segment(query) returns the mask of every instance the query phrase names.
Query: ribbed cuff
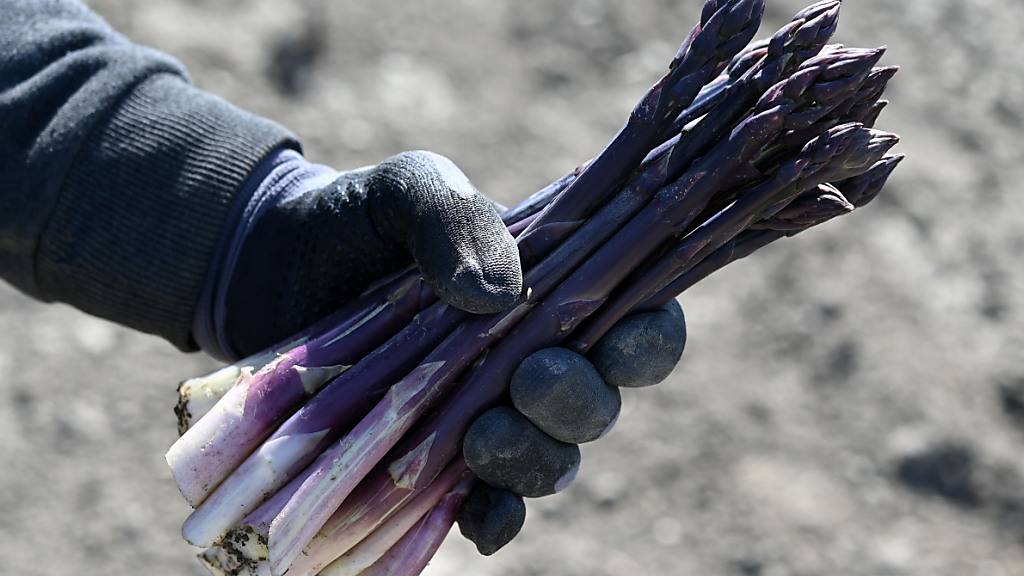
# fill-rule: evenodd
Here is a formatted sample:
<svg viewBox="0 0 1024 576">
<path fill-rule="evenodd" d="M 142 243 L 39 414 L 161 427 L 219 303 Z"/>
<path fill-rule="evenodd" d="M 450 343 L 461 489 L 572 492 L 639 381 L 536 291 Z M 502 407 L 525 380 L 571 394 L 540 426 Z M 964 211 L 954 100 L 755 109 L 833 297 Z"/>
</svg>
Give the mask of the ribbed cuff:
<svg viewBox="0 0 1024 576">
<path fill-rule="evenodd" d="M 203 351 L 216 358 L 227 361 L 237 361 L 241 356 L 230 344 L 226 327 L 227 291 L 244 243 L 262 214 L 275 205 L 295 197 L 326 186 L 339 177 L 338 172 L 326 166 L 310 163 L 298 152 L 286 148 L 271 153 L 258 165 L 245 182 L 229 217 L 230 225 L 218 244 L 211 269 L 206 278 L 194 319 L 192 332 L 194 340 Z"/>
<path fill-rule="evenodd" d="M 247 177 L 267 154 L 282 147 L 300 149 L 295 137 L 276 124 L 243 111 L 173 75 L 157 75 L 143 82 L 125 99 L 109 121 L 96 130 L 76 156 L 52 218 L 44 232 L 37 257 L 38 282 L 45 298 L 67 302 L 85 311 L 167 339 L 181 349 L 196 349 L 191 336 L 192 323 L 202 287 L 235 201 Z"/>
</svg>

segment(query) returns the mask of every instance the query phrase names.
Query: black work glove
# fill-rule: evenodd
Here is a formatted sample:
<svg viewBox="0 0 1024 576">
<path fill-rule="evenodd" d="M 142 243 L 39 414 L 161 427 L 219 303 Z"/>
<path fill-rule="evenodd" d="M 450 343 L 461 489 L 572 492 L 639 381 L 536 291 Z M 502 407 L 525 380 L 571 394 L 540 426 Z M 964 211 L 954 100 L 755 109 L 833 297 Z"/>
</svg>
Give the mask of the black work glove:
<svg viewBox="0 0 1024 576">
<path fill-rule="evenodd" d="M 539 351 L 526 358 L 514 373 L 510 387 L 511 405 L 491 409 L 476 420 L 464 439 L 463 454 L 470 469 L 481 479 L 461 509 L 458 520 L 462 534 L 474 542 L 482 555 L 492 554 L 509 542 L 519 531 L 525 519 L 525 506 L 522 497 L 540 497 L 560 491 L 574 479 L 580 464 L 580 452 L 577 444 L 592 441 L 604 435 L 616 421 L 621 403 L 618 387 L 640 387 L 653 385 L 667 377 L 681 357 L 686 339 L 685 321 L 681 307 L 674 300 L 660 310 L 628 316 L 615 325 L 593 348 L 587 358 L 565 348 L 550 348 Z"/>
</svg>

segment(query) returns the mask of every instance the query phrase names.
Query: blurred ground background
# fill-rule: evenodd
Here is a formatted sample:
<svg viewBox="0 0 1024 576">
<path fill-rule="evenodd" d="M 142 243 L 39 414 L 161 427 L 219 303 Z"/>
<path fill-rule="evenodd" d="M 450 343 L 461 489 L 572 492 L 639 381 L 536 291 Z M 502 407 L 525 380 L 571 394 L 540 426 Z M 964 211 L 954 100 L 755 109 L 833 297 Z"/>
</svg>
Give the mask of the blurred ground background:
<svg viewBox="0 0 1024 576">
<path fill-rule="evenodd" d="M 850 45 L 890 45 L 887 62 L 903 65 L 881 126 L 903 134 L 906 160 L 883 198 L 864 212 L 778 245 L 708 280 L 682 298 L 690 326 L 690 345 L 676 374 L 658 389 L 627 394 L 620 425 L 608 439 L 585 448 L 582 476 L 565 494 L 532 502 L 522 537 L 491 559 L 478 558 L 466 542 L 452 536 L 428 572 L 433 575 L 949 575 L 1006 576 L 1024 574 L 1024 238 L 1024 214 L 1015 195 L 1024 172 L 1024 55 L 1018 37 L 1024 23 L 1024 4 L 1016 0 L 847 1 L 839 40 Z M 509 205 L 597 152 L 664 66 L 698 14 L 698 1 L 618 2 L 599 0 L 492 2 L 481 0 L 389 1 L 93 0 L 94 7 L 134 40 L 168 51 L 188 64 L 197 84 L 288 126 L 304 138 L 309 158 L 343 168 L 367 164 L 404 149 L 429 148 L 453 157 L 483 190 Z M 187 510 L 171 482 L 161 456 L 175 436 L 175 382 L 214 367 L 211 361 L 60 306 L 40 305 L 3 286 L 0 300 L 0 575 L 201 575 L 177 532 Z M 800 0 L 769 0 L 767 33 L 800 8 Z"/>
</svg>

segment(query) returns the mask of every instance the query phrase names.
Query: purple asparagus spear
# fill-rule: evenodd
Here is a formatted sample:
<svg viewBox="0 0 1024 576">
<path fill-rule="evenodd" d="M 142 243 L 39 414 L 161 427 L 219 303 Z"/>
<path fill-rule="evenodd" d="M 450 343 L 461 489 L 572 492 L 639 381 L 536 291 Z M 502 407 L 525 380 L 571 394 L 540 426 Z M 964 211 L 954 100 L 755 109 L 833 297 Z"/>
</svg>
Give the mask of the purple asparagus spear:
<svg viewBox="0 0 1024 576">
<path fill-rule="evenodd" d="M 824 183 L 801 194 L 777 211 L 770 210 L 760 221 L 752 223 L 747 229 L 752 230 L 764 230 L 795 231 L 805 229 L 814 223 L 823 222 L 826 218 L 830 219 L 847 212 L 852 212 L 855 207 L 844 197 L 840 191 L 830 184 Z"/>
<path fill-rule="evenodd" d="M 833 47 L 802 65 L 792 78 L 811 73 L 825 63 L 831 64 L 829 72 L 818 79 L 817 98 L 802 106 L 790 121 L 787 132 L 759 154 L 758 159 L 743 169 L 734 173 L 728 187 L 738 191 L 759 181 L 778 168 L 779 163 L 798 151 L 808 141 L 832 127 L 856 120 L 837 116 L 836 112 L 857 95 L 860 89 L 872 75 L 872 67 L 884 53 L 884 48 L 870 50 Z M 734 194 L 723 194 L 710 205 L 697 221 L 703 221 L 717 213 L 736 198 Z M 775 93 L 772 98 L 785 98 L 785 94 Z M 787 137 L 790 141 L 788 146 L 779 145 Z"/>
<path fill-rule="evenodd" d="M 759 170 L 751 170 L 732 181 L 726 174 L 702 173 L 688 183 L 684 177 L 667 189 L 676 188 L 672 193 L 662 190 L 651 205 L 636 216 L 636 208 L 625 210 L 622 197 L 630 198 L 627 194 L 618 195 L 611 204 L 619 203 L 617 208 L 606 207 L 606 211 L 631 220 L 619 235 L 632 237 L 648 230 L 641 247 L 628 246 L 616 236 L 603 245 L 599 235 L 578 235 L 571 238 L 587 238 L 594 247 L 601 246 L 594 255 L 577 244 L 570 252 L 583 263 L 580 269 L 573 271 L 577 264 L 565 264 L 572 274 L 566 281 L 545 268 L 546 259 L 539 267 L 545 271 L 535 277 L 546 289 L 538 290 L 511 313 L 491 318 L 479 318 L 463 323 L 465 317 L 442 306 L 433 308 L 444 321 L 426 320 L 432 327 L 421 334 L 427 334 L 422 351 L 403 355 L 401 367 L 379 368 L 373 364 L 383 362 L 389 355 L 380 355 L 364 370 L 372 376 L 367 383 L 357 376 L 350 380 L 358 380 L 352 404 L 342 408 L 342 413 L 355 416 L 371 404 L 387 385 L 384 381 L 392 379 L 390 374 L 400 374 L 419 361 L 414 358 L 430 350 L 444 334 L 454 330 L 428 358 L 437 357 L 436 362 L 452 362 L 452 366 L 431 366 L 425 361 L 397 385 L 403 389 L 395 394 L 389 393 L 360 424 L 370 422 L 363 430 L 357 429 L 332 454 L 326 453 L 311 467 L 278 492 L 271 500 L 254 511 L 245 522 L 259 525 L 261 533 L 265 533 L 268 519 L 291 514 L 293 528 L 317 502 L 326 503 L 326 508 L 336 507 L 338 495 L 307 484 L 317 484 L 316 475 L 326 469 L 350 474 L 341 464 L 352 463 L 351 477 L 345 480 L 348 492 L 380 458 L 385 457 L 369 476 L 323 528 L 325 532 L 332 526 L 344 532 L 340 540 L 343 545 L 377 526 L 412 496 L 421 493 L 438 472 L 438 461 L 444 452 L 452 450 L 452 439 L 461 437 L 467 407 L 471 409 L 485 404 L 487 395 L 498 390 L 493 384 L 488 389 L 485 376 L 500 376 L 514 357 L 531 343 L 506 344 L 525 333 L 553 341 L 560 340 L 599 306 L 599 312 L 590 320 L 602 318 L 606 310 L 616 310 L 621 306 L 605 304 L 609 295 L 613 295 L 612 304 L 622 293 L 647 295 L 647 301 L 637 305 L 644 306 L 678 288 L 687 286 L 717 269 L 781 237 L 792 235 L 851 209 L 851 202 L 859 206 L 873 198 L 898 161 L 898 157 L 886 157 L 866 173 L 862 174 L 863 164 L 878 156 L 881 148 L 891 146 L 887 141 L 877 145 L 853 146 L 853 155 L 846 157 L 839 166 L 829 165 L 829 171 L 822 170 L 816 178 L 834 177 L 850 195 L 850 202 L 836 189 L 822 184 L 798 194 L 777 192 L 780 186 L 768 187 L 766 182 L 735 199 L 722 193 L 732 183 L 753 181 L 768 173 L 773 179 L 786 171 L 773 156 L 784 157 L 787 146 L 761 149 Z M 868 86 L 878 70 L 871 73 L 855 97 L 850 97 L 848 77 L 864 55 L 849 51 L 827 62 L 835 80 L 829 86 L 828 75 L 809 79 L 801 76 L 802 69 L 783 87 L 774 87 L 759 104 L 761 115 L 785 109 L 783 128 L 790 130 L 778 140 L 797 143 L 806 135 L 828 128 L 836 121 L 853 116 L 873 124 L 885 103 L 877 100 L 882 90 L 872 96 Z M 518 229 L 528 231 L 520 245 L 523 250 L 537 258 L 583 223 L 579 220 L 565 220 L 565 214 L 573 210 L 585 217 L 602 202 L 590 198 L 591 204 L 571 206 L 562 198 L 562 212 L 555 207 L 559 188 L 570 189 L 580 179 L 573 174 L 556 182 L 530 199 L 518 214 Z M 671 179 L 668 174 L 691 167 L 690 162 L 702 152 L 700 141 L 685 138 L 682 146 L 676 138 L 647 153 L 649 159 L 643 164 L 646 169 L 635 181 L 641 190 L 662 185 Z M 474 348 L 496 340 L 498 347 L 485 357 L 480 357 L 468 383 L 450 403 L 412 434 L 404 435 L 415 420 L 442 394 L 452 386 L 453 379 L 479 354 Z M 288 450 L 280 451 L 281 442 L 268 452 L 259 452 L 266 464 L 284 464 L 288 472 L 273 471 L 273 475 L 281 476 L 263 486 L 269 490 L 258 498 L 264 499 L 282 480 L 295 474 L 310 455 L 299 455 L 305 448 L 286 434 L 279 439 L 288 444 Z M 722 119 L 712 126 L 730 126 L 723 105 L 739 82 L 732 78 L 726 83 L 705 88 L 689 109 L 705 108 L 702 112 Z M 772 52 L 770 42 L 767 47 L 755 47 L 733 61 L 737 68 L 746 70 L 739 79 L 748 78 L 766 69 Z M 629 270 L 606 272 L 590 262 L 614 256 L 630 263 L 622 266 L 635 268 L 640 261 L 644 271 L 626 279 Z M 733 15 L 744 2 L 712 1 L 706 3 L 702 23 L 712 29 L 711 20 L 733 3 Z M 403 552 L 393 558 L 415 557 L 415 562 L 389 562 L 375 565 L 374 569 L 383 570 L 399 566 L 418 566 L 417 572 L 426 562 L 432 550 L 425 556 Z M 435 532 L 426 537 L 420 537 L 395 548 L 425 551 L 424 542 L 441 543 Z M 310 450 L 314 455 L 331 442 L 326 436 L 337 435 L 347 424 L 335 424 L 325 435 L 313 439 L 316 447 Z M 837 5 L 824 0 L 804 11 L 810 20 L 819 18 Z M 651 260 L 661 250 L 657 245 L 670 246 L 669 235 L 687 233 L 683 241 L 660 259 Z M 477 340 L 465 348 L 450 343 L 454 335 Z M 685 52 L 697 45 L 692 35 L 673 64 L 673 71 Z M 805 177 L 788 188 L 797 192 L 812 182 Z M 843 50 L 830 47 L 818 59 L 823 65 L 827 57 Z M 714 142 L 713 130 L 706 124 L 704 130 L 695 131 Z M 610 177 L 625 178 L 632 170 L 624 166 Z M 791 107 L 788 102 L 804 96 L 805 90 L 812 97 Z M 281 546 L 288 553 L 294 553 L 295 542 L 287 542 Z M 293 502 L 308 499 L 315 504 L 298 504 L 295 511 L 289 509 Z M 287 561 L 279 560 L 273 572 L 280 574 Z M 759 151 L 742 149 L 730 151 L 738 156 Z M 258 477 L 245 488 L 252 491 L 262 481 Z M 207 516 L 227 509 L 215 506 L 207 511 Z M 324 514 L 317 509 L 313 524 L 320 522 Z M 228 503 L 235 497 L 230 489 L 225 491 Z M 511 337 L 498 341 L 513 327 L 515 331 Z M 401 437 L 401 443 L 390 453 L 386 452 Z M 726 207 L 708 213 L 717 203 Z M 478 383 L 472 393 L 465 393 L 474 382 Z M 699 198 L 688 203 L 688 192 Z M 742 116 L 742 110 L 730 112 L 733 117 Z M 259 472 L 258 467 L 249 469 L 250 481 L 254 472 Z M 396 347 L 383 346 L 384 351 L 397 351 Z M 618 152 L 637 152 L 626 146 Z M 705 179 L 706 189 L 701 192 L 700 181 Z M 790 32 L 801 29 L 794 21 Z M 264 563 L 259 566 L 262 575 L 268 566 Z M 763 144 L 774 138 L 774 134 L 758 144 Z M 644 255 L 650 255 L 650 264 L 645 262 Z M 755 131 L 748 136 L 765 136 Z M 284 541 L 290 534 L 283 528 Z M 694 125 L 687 131 L 692 133 L 699 125 Z M 786 92 L 797 85 L 796 93 Z M 487 330 L 483 333 L 474 333 L 474 329 Z M 388 438 L 379 441 L 378 433 Z M 309 529 L 303 526 L 300 531 L 308 533 Z M 557 327 L 551 319 L 560 319 Z M 292 431 L 301 431 L 302 423 Z M 425 437 L 422 433 L 424 429 L 431 433 Z M 827 30 L 827 26 L 818 26 L 819 30 Z M 606 162 L 606 166 L 613 166 L 615 162 Z M 434 329 L 433 323 L 444 327 Z M 600 162 L 608 150 L 595 162 Z M 545 297 L 553 287 L 555 292 Z M 569 295 L 578 298 L 570 302 Z M 706 219 L 704 214 L 714 214 Z"/>
<path fill-rule="evenodd" d="M 501 214 L 503 221 L 510 227 L 526 219 L 539 213 L 575 180 L 579 173 L 583 170 L 583 165 L 568 174 L 556 180 L 527 198 L 515 207 Z"/>
<path fill-rule="evenodd" d="M 722 101 L 691 129 L 686 131 L 676 154 L 678 160 L 686 164 L 705 152 L 708 148 L 731 130 L 768 90 L 797 70 L 802 73 L 812 73 L 827 70 L 842 58 L 842 51 L 834 51 L 831 56 L 818 58 L 806 66 L 802 66 L 809 58 L 815 56 L 825 45 L 836 28 L 839 15 L 839 2 L 824 2 L 817 5 L 818 10 L 814 12 L 802 12 L 815 15 L 813 19 L 808 20 L 798 17 L 777 32 L 769 41 L 764 59 L 751 68 L 731 86 Z M 852 74 L 834 79 L 844 86 L 857 86 L 864 79 Z"/>
</svg>

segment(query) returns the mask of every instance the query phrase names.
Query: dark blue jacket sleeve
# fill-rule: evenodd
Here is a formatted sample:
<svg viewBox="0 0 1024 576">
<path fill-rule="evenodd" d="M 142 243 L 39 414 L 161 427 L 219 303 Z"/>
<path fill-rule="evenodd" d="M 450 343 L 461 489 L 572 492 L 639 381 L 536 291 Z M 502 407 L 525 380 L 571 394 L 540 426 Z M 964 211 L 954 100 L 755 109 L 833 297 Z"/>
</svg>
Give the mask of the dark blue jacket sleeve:
<svg viewBox="0 0 1024 576">
<path fill-rule="evenodd" d="M 274 149 L 299 147 L 290 133 L 274 123 L 245 112 L 191 85 L 181 65 L 166 55 L 132 44 L 76 0 L 0 0 L 0 277 L 26 293 L 45 301 L 60 301 L 139 330 L 163 336 L 182 349 L 193 349 L 190 325 L 216 247 L 227 226 L 245 178 Z"/>
</svg>

